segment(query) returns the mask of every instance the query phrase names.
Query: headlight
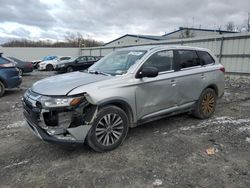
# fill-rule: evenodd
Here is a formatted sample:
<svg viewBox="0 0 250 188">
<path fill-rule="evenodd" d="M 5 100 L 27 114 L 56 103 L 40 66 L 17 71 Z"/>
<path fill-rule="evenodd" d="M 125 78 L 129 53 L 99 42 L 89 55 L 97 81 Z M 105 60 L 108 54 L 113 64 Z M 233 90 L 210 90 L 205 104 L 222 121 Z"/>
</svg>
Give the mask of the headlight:
<svg viewBox="0 0 250 188">
<path fill-rule="evenodd" d="M 69 98 L 71 97 L 58 98 L 43 96 L 42 96 L 39 101 L 41 102 L 44 107 L 51 108 L 62 107 L 75 106 L 81 103 L 84 98 L 85 97 L 77 97 Z"/>
</svg>

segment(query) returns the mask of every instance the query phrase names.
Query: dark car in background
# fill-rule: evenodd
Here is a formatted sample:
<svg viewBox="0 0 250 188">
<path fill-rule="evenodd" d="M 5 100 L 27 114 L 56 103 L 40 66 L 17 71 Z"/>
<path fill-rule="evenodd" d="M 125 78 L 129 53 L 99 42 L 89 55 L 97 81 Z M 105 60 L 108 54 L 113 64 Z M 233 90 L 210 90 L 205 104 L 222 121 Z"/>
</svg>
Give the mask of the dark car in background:
<svg viewBox="0 0 250 188">
<path fill-rule="evenodd" d="M 6 89 L 9 89 L 17 87 L 21 84 L 22 80 L 21 76 L 18 69 L 16 67 L 14 62 L 9 59 L 2 56 L 2 53 L 0 53 L 0 97 L 4 95 Z"/>
<path fill-rule="evenodd" d="M 100 59 L 98 57 L 90 56 L 75 56 L 77 57 L 72 57 L 72 58 L 66 61 L 63 61 L 57 64 L 54 69 L 55 70 L 59 72 L 72 72 L 78 70 L 84 70 L 88 68 L 92 65 L 97 61 Z"/>
<path fill-rule="evenodd" d="M 33 64 L 30 62 L 23 61 L 14 57 L 9 57 L 9 59 L 13 60 L 15 62 L 16 66 L 19 70 L 20 74 L 23 75 L 23 73 L 29 73 L 33 71 Z"/>
</svg>

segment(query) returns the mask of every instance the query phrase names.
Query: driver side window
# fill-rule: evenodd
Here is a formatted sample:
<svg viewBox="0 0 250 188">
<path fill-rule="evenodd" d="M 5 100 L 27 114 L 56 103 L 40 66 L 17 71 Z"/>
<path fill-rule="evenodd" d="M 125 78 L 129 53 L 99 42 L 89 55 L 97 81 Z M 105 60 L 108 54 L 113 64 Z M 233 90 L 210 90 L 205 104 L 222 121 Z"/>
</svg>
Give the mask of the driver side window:
<svg viewBox="0 0 250 188">
<path fill-rule="evenodd" d="M 166 50 L 164 51 L 156 52 L 156 53 L 149 57 L 143 65 L 143 67 L 153 67 L 157 68 L 159 72 L 163 72 L 173 70 L 173 58 L 174 60 L 173 51 L 171 50 Z"/>
</svg>

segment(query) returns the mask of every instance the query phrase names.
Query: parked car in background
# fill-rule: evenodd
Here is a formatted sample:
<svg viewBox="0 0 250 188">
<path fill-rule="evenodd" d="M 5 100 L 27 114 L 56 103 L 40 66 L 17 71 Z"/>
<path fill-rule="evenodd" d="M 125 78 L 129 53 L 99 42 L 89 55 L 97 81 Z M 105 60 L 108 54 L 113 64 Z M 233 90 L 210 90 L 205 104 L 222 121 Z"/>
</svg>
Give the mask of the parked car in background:
<svg viewBox="0 0 250 188">
<path fill-rule="evenodd" d="M 21 76 L 18 69 L 15 67 L 15 63 L 11 60 L 7 58 L 3 57 L 2 53 L 0 53 L 0 97 L 4 95 L 6 89 L 9 89 L 17 87 L 21 84 L 22 80 Z"/>
<path fill-rule="evenodd" d="M 50 56 L 46 56 L 41 60 L 36 60 L 32 61 L 33 67 L 37 69 L 39 64 L 40 63 L 44 61 L 52 60 L 58 57 L 59 56 L 48 55 Z"/>
<path fill-rule="evenodd" d="M 216 59 L 209 50 L 201 48 L 178 46 L 135 46 L 137 47 L 126 48 L 118 50 L 106 56 L 92 66 L 85 72 L 77 72 L 55 76 L 38 81 L 29 89 L 25 93 L 23 98 L 24 114 L 29 126 L 37 136 L 46 141 L 68 143 L 83 143 L 86 141 L 90 147 L 99 152 L 109 151 L 119 146 L 124 140 L 128 132 L 128 129 L 144 123 L 156 120 L 161 118 L 186 112 L 193 115 L 198 118 L 203 119 L 209 118 L 215 111 L 217 98 L 222 97 L 224 92 L 224 76 L 225 68 Z"/>
<path fill-rule="evenodd" d="M 68 56 L 61 56 L 63 57 L 58 57 L 52 60 L 48 60 L 40 62 L 38 66 L 38 70 L 42 70 L 53 71 L 58 63 L 60 63 L 60 61 L 63 61 L 68 60 L 72 57 Z"/>
<path fill-rule="evenodd" d="M 29 73 L 33 71 L 33 64 L 30 62 L 23 61 L 14 57 L 9 57 L 9 59 L 13 60 L 15 63 L 17 68 L 19 69 L 20 75 L 23 75 L 23 73 Z"/>
<path fill-rule="evenodd" d="M 38 64 L 43 60 L 34 60 L 32 61 L 31 61 L 34 69 L 37 69 Z"/>
<path fill-rule="evenodd" d="M 55 70 L 59 72 L 72 72 L 78 70 L 83 70 L 88 68 L 92 65 L 97 61 L 99 60 L 99 58 L 92 56 L 75 56 L 77 57 L 73 57 L 67 61 L 63 61 L 63 62 L 57 64 L 54 69 Z"/>
</svg>

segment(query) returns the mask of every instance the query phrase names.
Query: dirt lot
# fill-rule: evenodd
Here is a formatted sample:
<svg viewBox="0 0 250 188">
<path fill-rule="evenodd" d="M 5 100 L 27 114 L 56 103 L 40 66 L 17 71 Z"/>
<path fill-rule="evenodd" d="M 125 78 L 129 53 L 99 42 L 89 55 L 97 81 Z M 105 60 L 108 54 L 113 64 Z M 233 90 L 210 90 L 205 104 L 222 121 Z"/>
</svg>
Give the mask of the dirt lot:
<svg viewBox="0 0 250 188">
<path fill-rule="evenodd" d="M 250 187 L 250 81 L 244 80 L 226 80 L 226 91 L 224 97 L 219 101 L 216 112 L 212 118 L 202 121 L 186 115 L 180 115 L 151 123 L 130 130 L 127 138 L 122 146 L 115 150 L 107 153 L 97 153 L 91 150 L 86 146 L 63 146 L 46 143 L 34 136 L 26 126 L 22 113 L 21 98 L 25 90 L 37 80 L 55 74 L 44 72 L 33 72 L 32 74 L 24 76 L 21 89 L 7 92 L 5 96 L 0 99 L 0 187 L 120 187 L 213 187 Z M 205 150 L 211 147 L 215 150 L 215 155 L 208 155 Z"/>
</svg>

